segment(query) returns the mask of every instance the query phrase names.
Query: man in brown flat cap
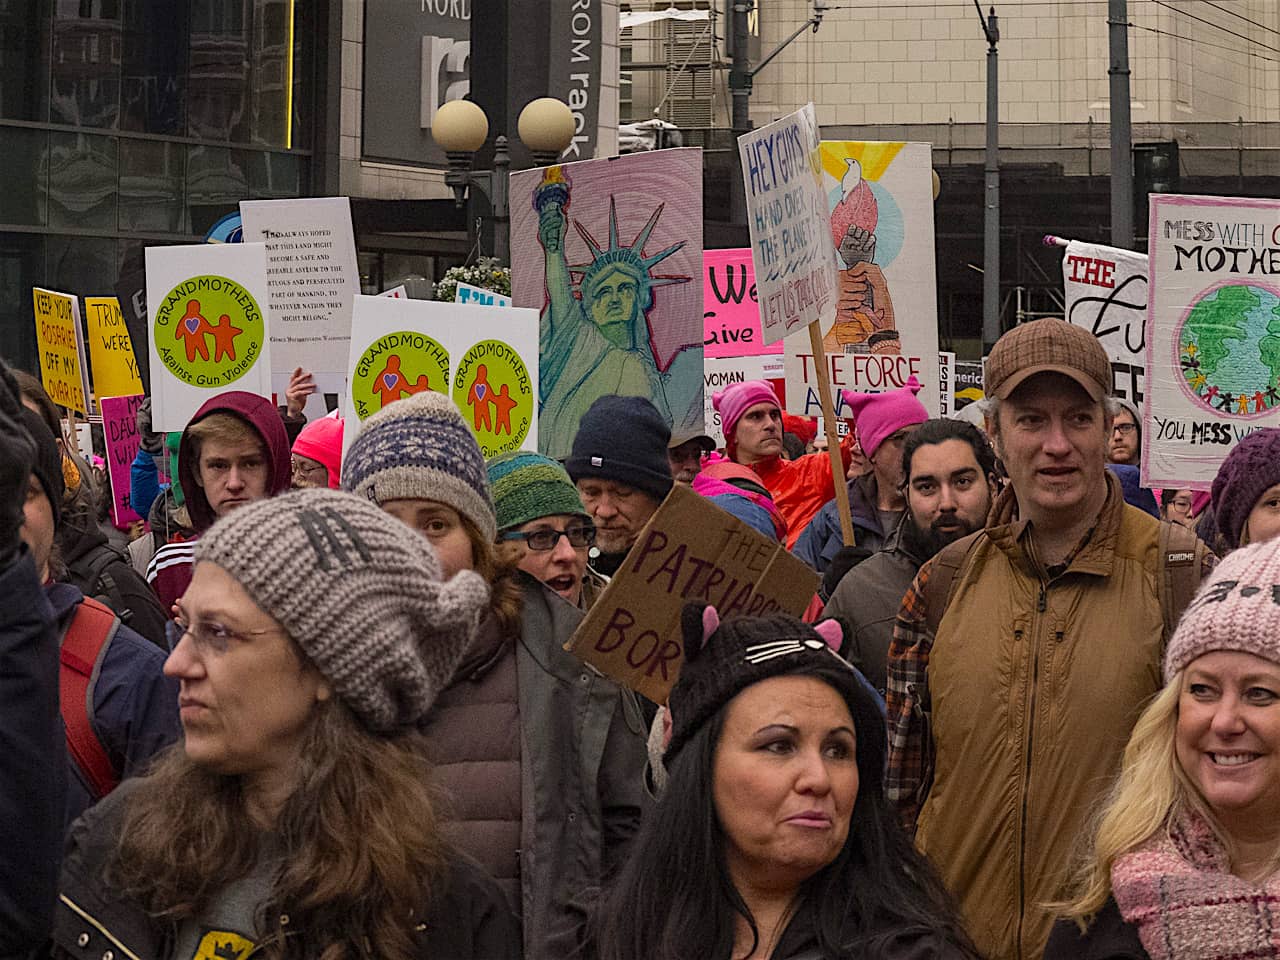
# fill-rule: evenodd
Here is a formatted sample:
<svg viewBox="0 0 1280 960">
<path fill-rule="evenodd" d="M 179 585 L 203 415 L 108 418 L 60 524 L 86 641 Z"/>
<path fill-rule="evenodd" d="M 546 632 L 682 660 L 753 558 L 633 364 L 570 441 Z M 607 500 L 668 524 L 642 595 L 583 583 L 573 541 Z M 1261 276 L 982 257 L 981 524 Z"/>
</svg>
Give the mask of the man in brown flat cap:
<svg viewBox="0 0 1280 960">
<path fill-rule="evenodd" d="M 1031 960 L 1042 955 L 1053 919 L 1045 904 L 1060 896 L 1090 810 L 1111 782 L 1139 710 L 1160 687 L 1162 645 L 1213 559 L 1195 537 L 1124 503 L 1120 483 L 1105 467 L 1114 410 L 1111 363 L 1094 335 L 1081 328 L 1050 318 L 1026 323 L 1003 335 L 986 363 L 987 429 L 1010 479 L 982 530 L 945 548 L 922 568 L 903 601 L 889 655 L 887 698 L 890 747 L 886 792 L 960 904 L 979 951 L 993 960 Z"/>
</svg>

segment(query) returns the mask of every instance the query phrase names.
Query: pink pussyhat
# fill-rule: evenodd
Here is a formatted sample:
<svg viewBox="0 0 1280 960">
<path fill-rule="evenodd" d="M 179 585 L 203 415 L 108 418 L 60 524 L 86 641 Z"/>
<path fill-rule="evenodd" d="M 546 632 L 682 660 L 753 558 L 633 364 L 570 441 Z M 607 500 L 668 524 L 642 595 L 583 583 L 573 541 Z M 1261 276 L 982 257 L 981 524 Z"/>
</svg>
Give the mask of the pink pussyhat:
<svg viewBox="0 0 1280 960">
<path fill-rule="evenodd" d="M 903 428 L 925 422 L 930 416 L 916 396 L 922 387 L 915 375 L 911 375 L 902 388 L 878 394 L 860 393 L 846 390 L 842 392 L 844 403 L 848 406 L 855 421 L 859 443 L 866 457 L 872 458 L 884 440 Z"/>
<path fill-rule="evenodd" d="M 782 409 L 776 394 L 770 384 L 764 381 L 746 381 L 741 383 L 732 384 L 722 391 L 714 393 L 712 399 L 713 407 L 721 416 L 723 433 L 726 439 L 726 448 L 732 455 L 736 445 L 734 434 L 737 422 L 746 411 L 756 404 L 767 402 Z"/>
</svg>

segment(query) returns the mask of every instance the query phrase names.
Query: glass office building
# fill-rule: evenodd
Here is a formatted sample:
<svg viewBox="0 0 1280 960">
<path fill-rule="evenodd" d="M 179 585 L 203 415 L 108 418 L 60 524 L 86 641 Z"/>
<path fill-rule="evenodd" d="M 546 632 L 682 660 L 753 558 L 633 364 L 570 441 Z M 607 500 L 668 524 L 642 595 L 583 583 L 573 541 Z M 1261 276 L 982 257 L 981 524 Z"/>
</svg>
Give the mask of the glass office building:
<svg viewBox="0 0 1280 960">
<path fill-rule="evenodd" d="M 317 91 L 315 4 L 304 0 L 0 0 L 0 356 L 31 370 L 35 363 L 31 287 L 42 286 L 83 296 L 115 295 L 120 279 L 141 271 L 144 246 L 201 241 L 210 227 L 243 199 L 296 197 L 309 194 Z"/>
</svg>

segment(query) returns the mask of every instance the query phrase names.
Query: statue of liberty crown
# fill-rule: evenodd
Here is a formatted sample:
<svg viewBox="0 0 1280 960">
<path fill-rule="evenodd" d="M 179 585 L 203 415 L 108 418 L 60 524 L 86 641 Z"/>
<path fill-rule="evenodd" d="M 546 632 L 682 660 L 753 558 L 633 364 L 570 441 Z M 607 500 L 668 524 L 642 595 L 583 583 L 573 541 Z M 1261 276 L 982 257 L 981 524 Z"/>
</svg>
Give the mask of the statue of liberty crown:
<svg viewBox="0 0 1280 960">
<path fill-rule="evenodd" d="M 629 246 L 620 245 L 615 200 L 610 197 L 609 246 L 602 248 L 582 224 L 575 219 L 574 226 L 588 247 L 593 259 L 590 263 L 569 266 L 571 273 L 579 275 L 580 279 L 574 284 L 574 290 L 580 292 L 589 279 L 611 265 L 625 265 L 637 274 L 647 293 L 656 287 L 690 282 L 691 276 L 652 275 L 651 271 L 653 267 L 682 248 L 686 241 L 679 242 L 647 258 L 642 251 L 666 205 L 659 204 L 644 227 Z"/>
</svg>

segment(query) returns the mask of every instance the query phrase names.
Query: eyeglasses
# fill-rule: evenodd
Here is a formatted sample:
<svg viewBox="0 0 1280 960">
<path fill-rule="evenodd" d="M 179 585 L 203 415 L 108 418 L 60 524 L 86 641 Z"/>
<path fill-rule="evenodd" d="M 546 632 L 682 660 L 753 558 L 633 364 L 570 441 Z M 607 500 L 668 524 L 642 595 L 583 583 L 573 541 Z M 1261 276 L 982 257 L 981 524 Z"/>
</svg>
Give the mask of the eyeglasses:
<svg viewBox="0 0 1280 960">
<path fill-rule="evenodd" d="M 176 648 L 183 637 L 189 634 L 200 650 L 216 654 L 222 654 L 226 652 L 232 640 L 266 635 L 276 632 L 274 628 L 234 631 L 219 622 L 191 623 L 181 616 L 166 623 L 165 628 L 166 643 L 171 651 Z"/>
<path fill-rule="evenodd" d="M 505 541 L 525 540 L 530 550 L 540 552 L 552 550 L 556 547 L 561 537 L 567 538 L 571 546 L 578 548 L 594 545 L 596 538 L 596 528 L 591 525 L 581 525 L 564 530 L 544 529 L 524 532 L 514 531 L 503 533 L 500 538 Z"/>
<path fill-rule="evenodd" d="M 307 479 L 327 479 L 327 469 L 321 464 L 305 464 L 295 459 L 291 460 L 291 475 Z"/>
<path fill-rule="evenodd" d="M 1169 505 L 1183 511 L 1189 511 L 1192 507 L 1193 501 L 1189 499 L 1183 499 L 1179 498 L 1170 501 Z"/>
<path fill-rule="evenodd" d="M 1136 431 L 1136 426 L 1131 423 L 1117 423 L 1113 425 L 1113 432 L 1117 432 L 1123 435 L 1128 435 Z"/>
</svg>

